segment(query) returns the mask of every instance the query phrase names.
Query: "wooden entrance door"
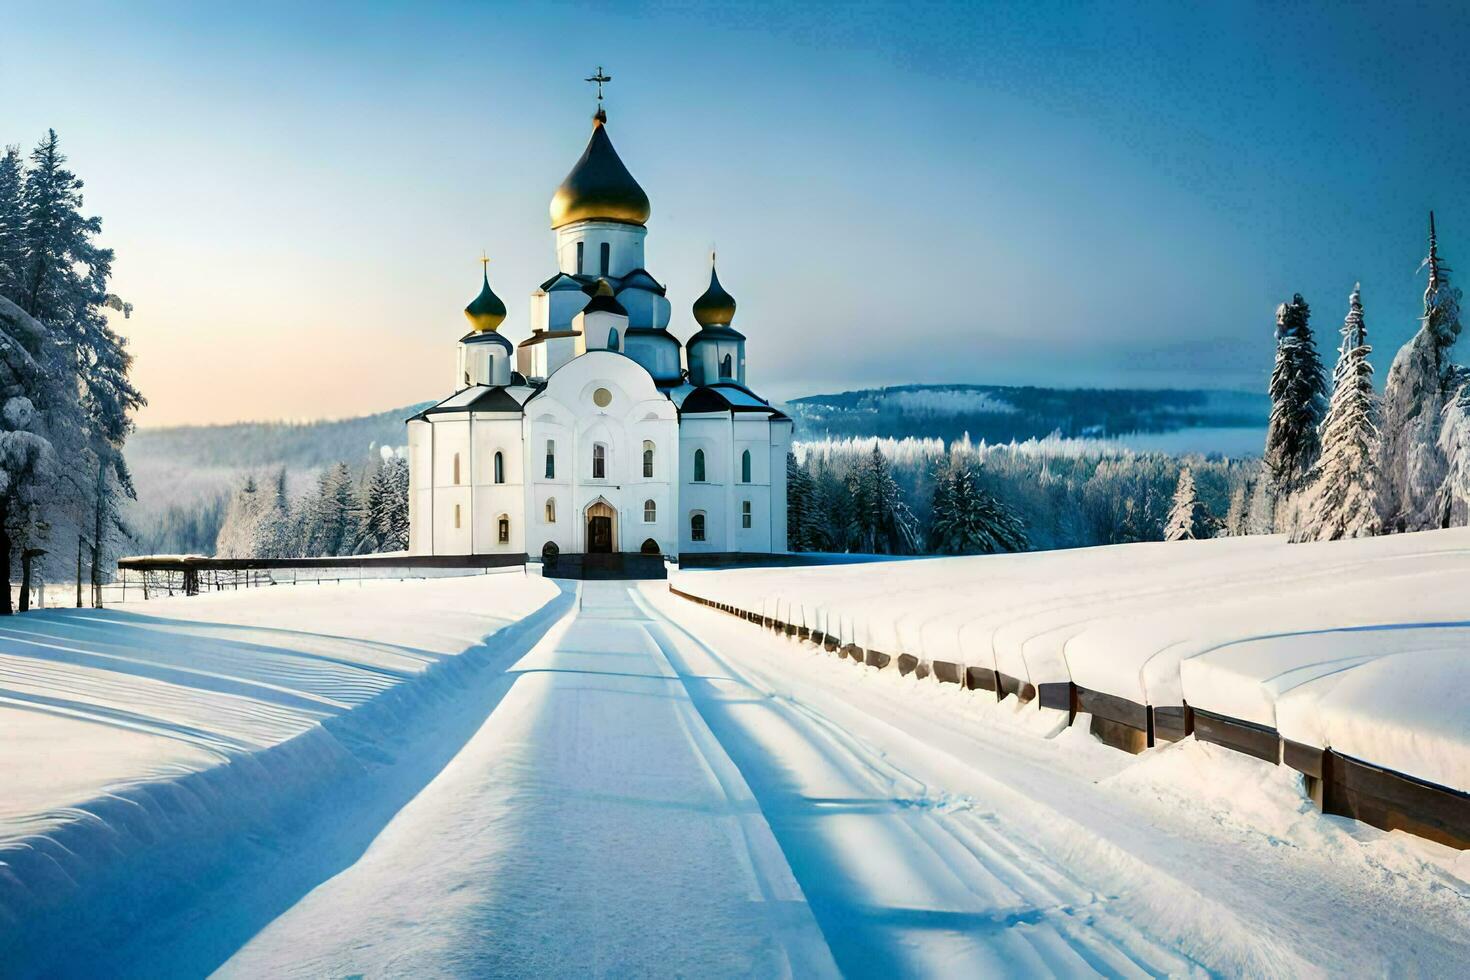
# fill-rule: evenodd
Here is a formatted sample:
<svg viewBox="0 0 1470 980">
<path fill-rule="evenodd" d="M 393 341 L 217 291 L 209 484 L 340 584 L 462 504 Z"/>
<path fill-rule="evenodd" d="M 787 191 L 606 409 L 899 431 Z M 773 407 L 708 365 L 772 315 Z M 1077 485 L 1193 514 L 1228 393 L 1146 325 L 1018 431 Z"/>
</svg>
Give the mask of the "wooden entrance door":
<svg viewBox="0 0 1470 980">
<path fill-rule="evenodd" d="M 594 516 L 589 518 L 588 529 L 588 552 L 593 553 L 612 553 L 612 524 L 610 518 L 602 516 Z"/>
<path fill-rule="evenodd" d="M 587 552 L 594 554 L 609 554 L 615 551 L 614 530 L 614 518 L 616 513 L 612 507 L 600 501 L 587 508 Z"/>
</svg>

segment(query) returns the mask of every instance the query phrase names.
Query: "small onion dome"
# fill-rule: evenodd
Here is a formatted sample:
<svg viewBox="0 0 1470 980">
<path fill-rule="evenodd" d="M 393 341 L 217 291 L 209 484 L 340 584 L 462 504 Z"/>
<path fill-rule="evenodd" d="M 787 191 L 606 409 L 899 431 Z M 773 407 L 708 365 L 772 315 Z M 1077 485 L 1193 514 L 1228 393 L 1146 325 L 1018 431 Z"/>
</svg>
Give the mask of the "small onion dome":
<svg viewBox="0 0 1470 980">
<path fill-rule="evenodd" d="M 588 313 L 602 311 L 626 317 L 628 312 L 616 299 L 610 283 L 605 279 L 599 279 L 597 287 L 591 299 L 581 312 Z"/>
<path fill-rule="evenodd" d="M 506 318 L 507 311 L 503 302 L 492 290 L 488 283 L 488 272 L 484 277 L 482 289 L 478 295 L 463 311 L 476 332 L 486 332 L 495 331 Z"/>
<path fill-rule="evenodd" d="M 727 326 L 732 322 L 736 307 L 736 301 L 720 284 L 714 267 L 712 264 L 710 284 L 704 293 L 694 302 L 692 307 L 694 318 L 702 327 L 719 326 Z"/>
<path fill-rule="evenodd" d="M 555 192 L 550 205 L 551 228 L 556 229 L 574 222 L 586 220 L 603 220 L 639 225 L 645 224 L 651 213 L 651 205 L 647 196 L 620 159 L 607 134 L 603 116 L 594 117 L 593 131 L 584 153 Z"/>
</svg>

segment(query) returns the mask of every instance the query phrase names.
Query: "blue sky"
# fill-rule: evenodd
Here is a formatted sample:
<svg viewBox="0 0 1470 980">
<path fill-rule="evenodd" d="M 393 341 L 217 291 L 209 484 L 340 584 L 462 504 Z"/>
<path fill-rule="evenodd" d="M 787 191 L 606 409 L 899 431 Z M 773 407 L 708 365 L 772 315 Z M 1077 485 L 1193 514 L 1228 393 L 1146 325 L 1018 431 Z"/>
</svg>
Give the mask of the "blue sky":
<svg viewBox="0 0 1470 980">
<path fill-rule="evenodd" d="M 1097 386 L 1263 387 L 1271 364 L 1272 309 L 1300 290 L 1330 351 L 1353 283 L 1360 279 L 1380 373 L 1417 324 L 1426 211 L 1436 208 L 1446 257 L 1470 266 L 1470 113 L 1462 56 L 1470 25 L 1465 5 L 1396 6 L 1032 4 L 1003 6 L 494 4 L 180 5 L 30 4 L 9 13 L 0 79 L 0 141 L 29 145 L 54 125 L 118 254 L 115 287 L 139 308 L 127 324 L 149 405 L 144 424 L 353 415 L 447 394 L 463 306 L 476 292 L 480 249 L 492 255 L 491 280 L 512 311 L 505 332 L 524 336 L 529 292 L 554 269 L 546 203 L 585 142 L 593 97 L 582 77 L 606 65 L 611 136 L 653 201 L 647 263 L 670 290 L 676 334 L 688 336 L 711 245 L 719 248 L 722 280 L 739 301 L 753 387 L 777 397 L 870 384 L 932 381 Z"/>
</svg>

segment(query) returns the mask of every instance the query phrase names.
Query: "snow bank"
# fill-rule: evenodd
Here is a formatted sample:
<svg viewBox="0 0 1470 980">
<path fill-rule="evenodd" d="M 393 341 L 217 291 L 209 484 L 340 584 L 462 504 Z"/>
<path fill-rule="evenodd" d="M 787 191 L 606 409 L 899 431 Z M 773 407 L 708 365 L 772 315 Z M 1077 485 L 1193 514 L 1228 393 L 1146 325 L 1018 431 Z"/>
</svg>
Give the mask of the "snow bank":
<svg viewBox="0 0 1470 980">
<path fill-rule="evenodd" d="M 1444 584 L 1462 581 L 1470 568 L 1470 528 L 1379 538 L 1291 545 L 1279 536 L 1126 545 L 1040 553 L 817 567 L 677 572 L 671 584 L 684 591 L 824 632 L 881 652 L 992 669 L 1033 684 L 1065 682 L 1144 704 L 1197 707 L 1276 728 L 1281 698 L 1299 700 L 1287 737 L 1372 761 L 1392 757 L 1398 770 L 1460 789 L 1470 788 L 1470 720 L 1447 694 L 1470 681 L 1470 666 L 1443 652 L 1464 641 L 1452 628 L 1470 626 L 1470 595 Z M 1373 664 L 1379 691 L 1352 684 L 1339 696 L 1322 687 Z M 1391 714 L 1399 698 L 1406 709 L 1436 710 L 1435 720 Z M 1446 745 L 1455 745 L 1454 760 L 1442 757 Z M 1405 734 L 1395 741 L 1390 735 L 1396 723 Z M 1442 741 L 1429 749 L 1429 732 Z"/>
<path fill-rule="evenodd" d="M 103 610 L 48 610 L 0 620 L 0 915 L 0 961 L 12 939 L 36 930 L 6 927 L 47 918 L 58 929 L 80 891 L 106 892 L 115 907 L 150 898 L 147 883 L 207 866 L 231 846 L 229 835 L 265 825 L 294 803 L 361 774 L 382 752 L 382 743 L 424 723 L 427 709 L 447 702 L 496 646 L 486 641 L 546 606 L 560 592 L 554 583 L 516 571 L 445 579 L 242 590 L 160 600 Z"/>
</svg>

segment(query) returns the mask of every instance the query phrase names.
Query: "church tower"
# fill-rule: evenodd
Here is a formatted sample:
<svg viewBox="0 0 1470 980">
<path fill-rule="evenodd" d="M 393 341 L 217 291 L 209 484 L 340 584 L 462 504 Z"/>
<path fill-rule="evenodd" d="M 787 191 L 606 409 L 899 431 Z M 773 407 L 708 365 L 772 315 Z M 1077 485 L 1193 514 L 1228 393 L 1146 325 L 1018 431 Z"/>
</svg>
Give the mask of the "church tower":
<svg viewBox="0 0 1470 980">
<path fill-rule="evenodd" d="M 482 290 L 463 312 L 473 328 L 459 341 L 455 390 L 477 385 L 509 385 L 511 381 L 513 348 L 509 340 L 497 331 L 507 316 L 506 307 L 488 284 L 488 258 L 482 257 Z"/>
<path fill-rule="evenodd" d="M 701 329 L 686 343 L 690 383 L 696 386 L 710 385 L 732 381 L 744 386 L 746 380 L 745 363 L 745 337 L 731 326 L 737 302 L 720 284 L 712 255 L 710 281 L 706 290 L 692 305 L 693 316 Z"/>
</svg>

